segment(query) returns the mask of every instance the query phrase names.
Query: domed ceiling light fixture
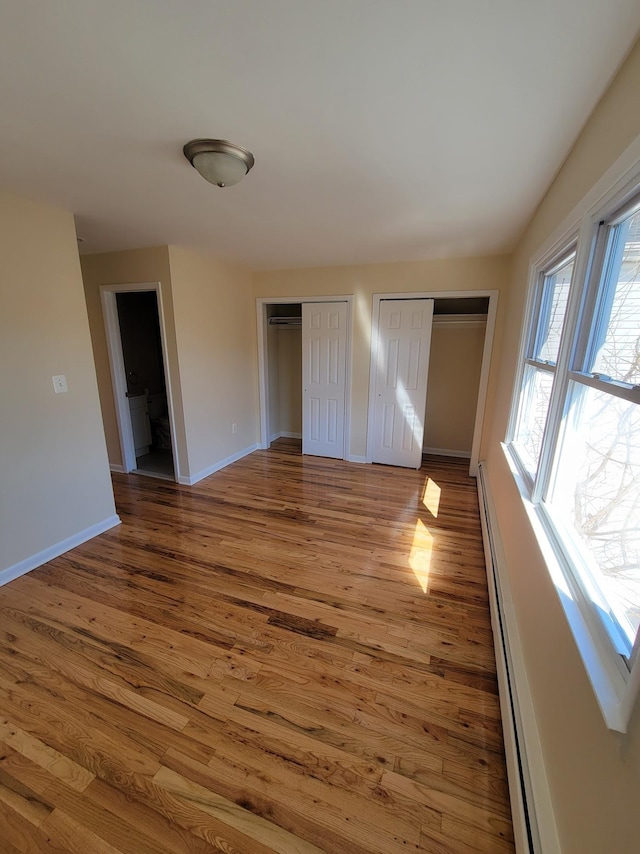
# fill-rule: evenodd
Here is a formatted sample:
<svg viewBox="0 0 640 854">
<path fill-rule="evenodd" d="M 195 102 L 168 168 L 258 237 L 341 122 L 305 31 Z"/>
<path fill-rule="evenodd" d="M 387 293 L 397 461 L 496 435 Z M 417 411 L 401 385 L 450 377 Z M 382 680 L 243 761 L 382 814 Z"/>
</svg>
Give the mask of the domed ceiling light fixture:
<svg viewBox="0 0 640 854">
<path fill-rule="evenodd" d="M 183 149 L 184 155 L 205 180 L 220 187 L 232 186 L 240 181 L 250 170 L 253 166 L 255 161 L 252 153 L 236 145 L 225 140 L 203 139 L 198 139 L 188 142 Z"/>
</svg>

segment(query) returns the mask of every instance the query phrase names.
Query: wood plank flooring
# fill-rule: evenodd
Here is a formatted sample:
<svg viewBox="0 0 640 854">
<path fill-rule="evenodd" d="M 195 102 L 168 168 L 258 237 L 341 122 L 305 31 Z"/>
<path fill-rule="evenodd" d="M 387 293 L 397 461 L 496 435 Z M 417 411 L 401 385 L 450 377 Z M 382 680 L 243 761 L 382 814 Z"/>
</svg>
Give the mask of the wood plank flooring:
<svg viewBox="0 0 640 854">
<path fill-rule="evenodd" d="M 419 472 L 300 456 L 282 441 L 277 449 L 256 452 L 191 488 L 139 476 L 115 475 L 116 500 L 124 524 L 0 589 L 0 851 L 156 854 L 166 852 L 395 854 L 399 852 L 512 852 L 513 844 L 475 483 L 460 463 L 429 458 Z"/>
</svg>

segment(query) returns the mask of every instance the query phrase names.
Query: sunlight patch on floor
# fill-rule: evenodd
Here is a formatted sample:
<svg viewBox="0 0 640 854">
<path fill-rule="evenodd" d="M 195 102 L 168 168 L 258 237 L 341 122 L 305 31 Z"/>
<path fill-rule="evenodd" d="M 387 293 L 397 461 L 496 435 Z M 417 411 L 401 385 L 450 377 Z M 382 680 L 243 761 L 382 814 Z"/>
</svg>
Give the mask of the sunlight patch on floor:
<svg viewBox="0 0 640 854">
<path fill-rule="evenodd" d="M 431 559 L 433 543 L 433 538 L 422 521 L 418 520 L 416 524 L 411 551 L 409 558 L 409 564 L 425 595 L 428 589 L 429 576 L 431 565 Z"/>
<path fill-rule="evenodd" d="M 434 518 L 437 518 L 440 500 L 441 489 L 435 481 L 428 477 L 425 486 L 423 497 L 423 505 L 427 508 Z"/>
</svg>

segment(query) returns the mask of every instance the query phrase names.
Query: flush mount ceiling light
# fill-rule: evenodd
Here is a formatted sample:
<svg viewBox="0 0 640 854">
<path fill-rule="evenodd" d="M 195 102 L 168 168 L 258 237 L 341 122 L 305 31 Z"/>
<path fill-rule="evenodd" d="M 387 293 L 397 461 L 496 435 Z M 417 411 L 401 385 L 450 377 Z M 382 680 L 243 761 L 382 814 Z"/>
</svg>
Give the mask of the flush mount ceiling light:
<svg viewBox="0 0 640 854">
<path fill-rule="evenodd" d="M 202 139 L 189 141 L 183 148 L 184 155 L 204 179 L 220 187 L 231 186 L 239 182 L 250 170 L 254 164 L 254 156 L 248 151 L 234 144 L 224 140 Z"/>
</svg>

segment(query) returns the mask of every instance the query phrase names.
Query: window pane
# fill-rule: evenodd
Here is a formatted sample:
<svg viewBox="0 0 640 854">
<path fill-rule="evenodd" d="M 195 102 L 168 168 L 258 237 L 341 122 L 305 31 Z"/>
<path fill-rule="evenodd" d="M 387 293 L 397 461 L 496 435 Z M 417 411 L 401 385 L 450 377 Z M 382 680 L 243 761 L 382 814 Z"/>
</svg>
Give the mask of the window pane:
<svg viewBox="0 0 640 854">
<path fill-rule="evenodd" d="M 537 471 L 539 458 L 553 380 L 553 374 L 548 371 L 537 369 L 528 364 L 525 364 L 514 442 L 519 456 L 528 473 L 534 478 Z"/>
<path fill-rule="evenodd" d="M 537 334 L 535 340 L 533 357 L 538 360 L 556 363 L 559 349 L 570 285 L 574 265 L 575 255 L 573 255 L 553 272 L 544 276 Z"/>
<path fill-rule="evenodd" d="M 640 210 L 615 227 L 605 271 L 599 321 L 596 328 L 592 364 L 588 369 L 631 384 L 640 384 Z"/>
<path fill-rule="evenodd" d="M 600 589 L 614 616 L 632 646 L 640 621 L 640 407 L 627 401 L 571 381 L 569 391 L 569 404 L 555 461 L 551 492 L 548 502 L 551 512 L 567 522 L 584 559 L 585 569 Z"/>
</svg>

